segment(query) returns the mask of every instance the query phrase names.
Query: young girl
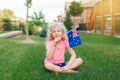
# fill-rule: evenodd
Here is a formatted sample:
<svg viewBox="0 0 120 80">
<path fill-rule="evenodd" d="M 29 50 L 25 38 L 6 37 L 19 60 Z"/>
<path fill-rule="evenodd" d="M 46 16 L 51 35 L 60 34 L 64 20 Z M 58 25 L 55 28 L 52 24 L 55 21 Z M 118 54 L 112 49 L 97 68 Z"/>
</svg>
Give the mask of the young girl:
<svg viewBox="0 0 120 80">
<path fill-rule="evenodd" d="M 46 69 L 53 72 L 60 73 L 74 73 L 78 71 L 73 70 L 80 66 L 83 62 L 81 58 L 76 58 L 76 55 L 73 49 L 69 47 L 69 44 L 66 37 L 65 38 L 66 33 L 66 29 L 63 24 L 59 23 L 55 23 L 55 24 L 51 26 L 48 30 L 47 35 L 48 33 L 47 37 L 46 48 L 46 57 L 44 61 L 44 65 L 45 69 Z M 64 56 L 66 50 L 68 50 L 68 52 L 69 52 L 71 56 L 69 61 L 67 62 L 65 61 Z"/>
</svg>

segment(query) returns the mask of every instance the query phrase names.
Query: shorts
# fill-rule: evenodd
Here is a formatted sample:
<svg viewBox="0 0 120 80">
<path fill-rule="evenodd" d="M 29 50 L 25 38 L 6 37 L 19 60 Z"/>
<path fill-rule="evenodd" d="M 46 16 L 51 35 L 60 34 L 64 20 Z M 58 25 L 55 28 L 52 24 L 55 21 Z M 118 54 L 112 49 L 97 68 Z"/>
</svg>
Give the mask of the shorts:
<svg viewBox="0 0 120 80">
<path fill-rule="evenodd" d="M 64 67 L 67 63 L 68 62 L 62 62 L 64 63 L 54 64 L 55 65 L 60 67 Z"/>
</svg>

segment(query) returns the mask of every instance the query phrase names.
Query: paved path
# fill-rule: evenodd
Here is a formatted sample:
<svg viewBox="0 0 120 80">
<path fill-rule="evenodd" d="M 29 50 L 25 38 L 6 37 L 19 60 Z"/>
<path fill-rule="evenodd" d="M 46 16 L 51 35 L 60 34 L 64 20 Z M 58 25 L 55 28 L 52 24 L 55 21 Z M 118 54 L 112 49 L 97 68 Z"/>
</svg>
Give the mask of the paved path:
<svg viewBox="0 0 120 80">
<path fill-rule="evenodd" d="M 17 37 L 21 35 L 22 33 L 22 31 L 12 31 L 10 32 L 5 33 L 1 34 L 0 33 L 0 38 L 6 38 Z"/>
</svg>

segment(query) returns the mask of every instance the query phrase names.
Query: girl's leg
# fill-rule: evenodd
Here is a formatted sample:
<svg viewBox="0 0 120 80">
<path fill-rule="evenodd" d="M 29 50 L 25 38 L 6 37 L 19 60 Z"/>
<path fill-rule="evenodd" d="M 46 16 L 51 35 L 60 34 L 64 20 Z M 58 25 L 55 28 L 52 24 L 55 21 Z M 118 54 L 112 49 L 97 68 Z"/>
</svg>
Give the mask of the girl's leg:
<svg viewBox="0 0 120 80">
<path fill-rule="evenodd" d="M 78 58 L 71 64 L 70 69 L 73 69 L 71 70 L 75 69 L 80 66 L 83 62 L 84 61 L 80 58 Z"/>
<path fill-rule="evenodd" d="M 46 69 L 50 71 L 52 71 L 58 73 L 74 73 L 74 70 L 66 70 L 63 68 L 55 65 L 51 63 L 48 62 L 44 64 L 45 68 Z"/>
</svg>

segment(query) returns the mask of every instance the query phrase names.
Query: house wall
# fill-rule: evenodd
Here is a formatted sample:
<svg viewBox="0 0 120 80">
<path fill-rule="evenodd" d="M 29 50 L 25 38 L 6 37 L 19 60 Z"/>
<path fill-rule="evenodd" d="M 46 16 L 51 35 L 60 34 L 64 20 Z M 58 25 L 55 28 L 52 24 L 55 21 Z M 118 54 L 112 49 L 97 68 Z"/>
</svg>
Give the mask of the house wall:
<svg viewBox="0 0 120 80">
<path fill-rule="evenodd" d="M 97 24 L 98 26 L 98 19 L 100 24 L 101 22 L 100 27 L 100 32 L 103 34 L 107 32 L 109 35 L 114 36 L 115 33 L 116 35 L 116 32 L 120 32 L 120 23 L 119 25 L 120 19 L 120 7 L 119 6 L 120 0 L 102 0 L 100 1 L 96 3 L 95 2 L 94 9 L 94 13 L 93 11 L 94 15 L 94 32 L 96 33 L 98 29 L 98 28 Z"/>
</svg>

